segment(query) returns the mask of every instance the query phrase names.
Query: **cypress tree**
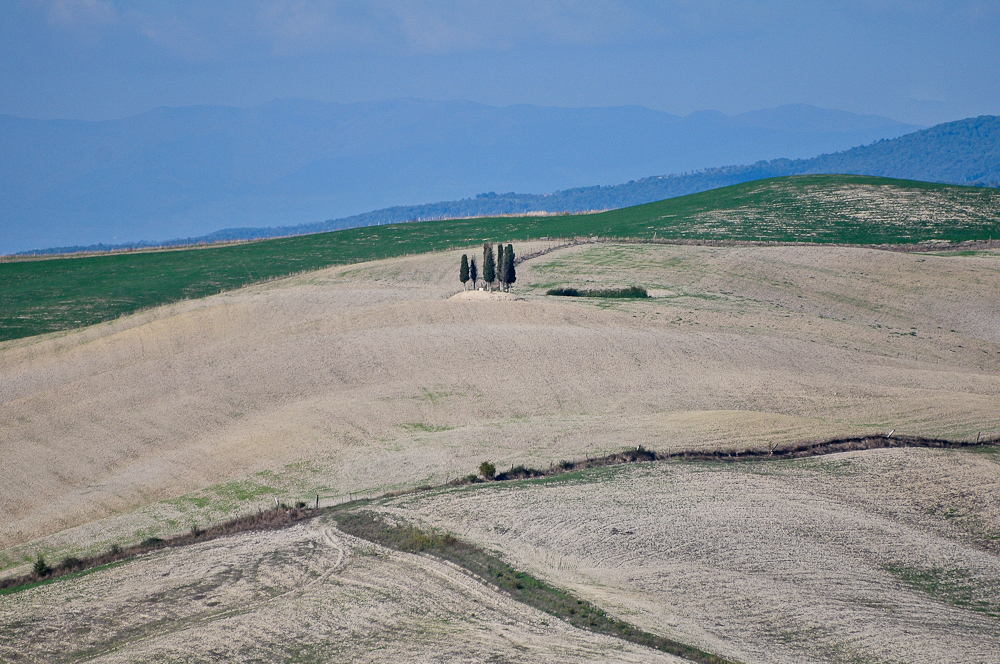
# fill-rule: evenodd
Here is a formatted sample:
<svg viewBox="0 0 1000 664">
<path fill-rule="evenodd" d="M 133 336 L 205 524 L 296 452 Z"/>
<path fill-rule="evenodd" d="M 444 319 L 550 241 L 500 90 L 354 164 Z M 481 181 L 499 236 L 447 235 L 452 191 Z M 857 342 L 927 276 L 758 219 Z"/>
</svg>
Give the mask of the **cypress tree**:
<svg viewBox="0 0 1000 664">
<path fill-rule="evenodd" d="M 505 290 L 506 281 L 505 278 L 505 272 L 504 247 L 501 242 L 497 247 L 497 265 L 496 269 L 499 283 L 500 281 L 501 290 Z"/>
<path fill-rule="evenodd" d="M 461 255 L 460 274 L 459 279 L 463 284 L 463 290 L 465 289 L 465 285 L 469 280 L 470 276 L 469 271 L 469 267 L 468 258 L 466 254 Z"/>
<path fill-rule="evenodd" d="M 486 242 L 484 245 L 483 271 L 482 278 L 489 285 L 490 291 L 492 288 L 492 282 L 496 280 L 495 258 L 492 243 Z"/>
<path fill-rule="evenodd" d="M 478 276 L 478 269 L 474 257 L 469 261 L 469 277 L 472 282 L 472 286 L 475 291 Z"/>
<path fill-rule="evenodd" d="M 504 259 L 505 263 L 504 268 L 504 278 L 507 285 L 507 291 L 512 283 L 516 282 L 516 273 L 514 261 L 515 255 L 511 244 L 508 244 L 504 253 Z"/>
</svg>

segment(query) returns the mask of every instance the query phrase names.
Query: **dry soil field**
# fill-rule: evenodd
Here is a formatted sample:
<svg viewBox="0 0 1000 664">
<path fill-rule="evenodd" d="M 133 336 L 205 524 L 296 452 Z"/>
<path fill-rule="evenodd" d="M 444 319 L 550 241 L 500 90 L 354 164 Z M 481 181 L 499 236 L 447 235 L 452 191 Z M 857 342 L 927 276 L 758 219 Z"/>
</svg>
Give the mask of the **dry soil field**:
<svg viewBox="0 0 1000 664">
<path fill-rule="evenodd" d="M 539 464 L 642 444 L 655 449 L 742 447 L 855 433 L 899 432 L 955 437 L 1000 433 L 1000 255 L 942 256 L 824 247 L 728 248 L 602 244 L 563 249 L 521 265 L 515 299 L 456 297 L 458 251 L 327 270 L 149 311 L 79 331 L 0 344 L 0 539 L 4 568 L 21 571 L 37 551 L 84 551 L 206 523 L 280 499 L 322 497 L 325 505 L 357 494 L 439 482 L 471 471 L 485 455 L 499 463 Z M 607 301 L 546 297 L 549 285 L 622 285 L 642 282 L 658 296 L 645 301 Z"/>
<path fill-rule="evenodd" d="M 640 627 L 745 662 L 997 662 L 1000 646 L 1000 465 L 997 453 L 898 449 L 840 454 L 806 460 L 727 463 L 654 463 L 598 469 L 551 479 L 481 485 L 413 495 L 388 501 L 378 509 L 386 514 L 450 532 L 504 554 L 512 565 L 568 589 Z"/>
<path fill-rule="evenodd" d="M 0 343 L 0 571 L 23 574 L 39 552 L 54 560 L 199 526 L 283 500 L 336 501 L 467 475 L 483 460 L 536 466 L 641 445 L 658 450 L 743 448 L 887 431 L 965 439 L 1000 434 L 1000 253 L 933 255 L 831 247 L 718 247 L 588 244 L 555 251 L 520 265 L 514 294 L 462 294 L 456 251 L 324 270 L 147 311 L 87 329 Z M 453 527 L 654 632 L 668 631 L 703 647 L 748 661 L 919 660 L 947 652 L 962 661 L 988 661 L 997 648 L 997 618 L 930 597 L 919 584 L 996 595 L 996 506 L 978 486 L 997 487 L 994 456 L 899 450 L 844 458 L 851 472 L 825 461 L 719 471 L 671 465 L 607 471 L 607 481 L 551 482 L 553 494 L 501 488 L 444 494 L 412 509 L 416 519 Z M 255 631 L 244 646 L 249 654 L 276 633 L 300 634 L 304 649 L 353 630 L 349 618 L 315 617 L 305 599 L 292 627 L 269 627 L 279 602 L 309 595 L 295 575 L 325 574 L 338 535 L 312 527 L 156 556 L 0 599 L 4 624 L 43 650 L 68 638 L 77 656 L 156 658 L 159 647 L 182 661 L 185 638 L 212 638 L 238 617 L 215 606 L 251 606 Z M 418 634 L 460 634 L 449 641 L 476 661 L 495 651 L 514 659 L 602 659 L 611 646 L 623 658 L 653 656 L 563 629 L 557 639 L 498 598 L 485 625 L 517 624 L 510 643 L 490 637 L 475 649 L 477 624 L 446 622 L 467 611 L 471 596 L 452 590 L 428 620 L 400 626 L 400 658 L 422 659 L 434 652 Z M 349 573 L 404 588 L 435 595 L 430 564 L 387 553 L 370 565 L 351 542 Z M 410 599 L 382 610 L 380 595 L 344 596 L 314 602 L 358 602 L 374 613 L 357 654 L 392 640 Z M 615 287 L 645 284 L 656 297 L 639 302 L 545 296 L 550 286 Z M 226 584 L 233 567 L 212 557 L 246 546 L 234 566 L 266 570 Z M 941 483 L 935 472 L 955 466 L 979 484 Z M 192 570 L 178 581 L 155 581 L 157 564 Z M 882 474 L 911 469 L 919 470 L 882 492 Z M 204 608 L 197 587 L 211 582 L 220 604 Z M 553 523 L 550 542 L 523 524 Z M 619 548 L 606 523 L 635 537 Z M 64 601 L 80 616 L 55 626 Z M 491 523 L 522 535 L 504 539 Z M 789 597 L 803 614 L 788 614 Z"/>
<path fill-rule="evenodd" d="M 277 532 L 245 534 L 183 549 L 158 553 L 124 565 L 0 598 L 0 660 L 14 662 L 247 662 L 553 662 L 640 662 L 676 664 L 684 660 L 573 628 L 537 610 L 530 609 L 487 588 L 459 570 L 429 558 L 393 552 L 336 532 L 324 523 L 314 522 Z"/>
</svg>

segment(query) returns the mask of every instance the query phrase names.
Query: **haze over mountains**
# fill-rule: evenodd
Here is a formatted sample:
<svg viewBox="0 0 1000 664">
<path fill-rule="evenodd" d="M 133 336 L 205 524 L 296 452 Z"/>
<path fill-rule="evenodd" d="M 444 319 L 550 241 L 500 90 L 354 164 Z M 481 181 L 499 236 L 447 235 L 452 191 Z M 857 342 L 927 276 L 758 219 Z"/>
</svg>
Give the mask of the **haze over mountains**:
<svg viewBox="0 0 1000 664">
<path fill-rule="evenodd" d="M 379 222 L 385 215 L 332 223 L 319 221 L 392 206 L 465 198 L 484 191 L 546 192 L 587 187 L 553 196 L 506 197 L 480 196 L 472 214 L 541 209 L 572 210 L 611 206 L 609 200 L 651 201 L 662 189 L 644 182 L 612 187 L 612 199 L 593 185 L 768 159 L 806 157 L 906 134 L 917 128 L 884 118 L 795 105 L 732 116 L 705 111 L 681 117 L 639 107 L 573 108 L 526 106 L 493 107 L 469 102 L 434 102 L 407 99 L 373 103 L 334 104 L 300 101 L 278 101 L 247 109 L 212 106 L 157 109 L 141 115 L 114 121 L 32 120 L 0 115 L 0 253 L 47 247 L 156 241 L 207 235 L 219 229 L 308 225 L 314 229 Z M 448 214 L 440 205 L 421 212 L 406 207 L 396 211 L 385 221 Z M 215 235 L 219 239 L 273 234 L 286 231 L 237 231 Z M 683 179 L 683 175 L 678 190 L 706 188 Z"/>
<path fill-rule="evenodd" d="M 346 218 L 282 228 L 237 228 L 225 229 L 194 240 L 213 241 L 274 237 L 412 220 L 537 212 L 578 212 L 628 207 L 760 179 L 803 174 L 846 174 L 869 175 L 955 184 L 1000 187 L 1000 117 L 983 116 L 943 124 L 896 138 L 808 159 L 777 159 L 749 165 L 716 167 L 693 173 L 648 177 L 622 184 L 568 189 L 542 195 L 490 192 L 471 198 L 420 205 L 392 207 Z"/>
</svg>

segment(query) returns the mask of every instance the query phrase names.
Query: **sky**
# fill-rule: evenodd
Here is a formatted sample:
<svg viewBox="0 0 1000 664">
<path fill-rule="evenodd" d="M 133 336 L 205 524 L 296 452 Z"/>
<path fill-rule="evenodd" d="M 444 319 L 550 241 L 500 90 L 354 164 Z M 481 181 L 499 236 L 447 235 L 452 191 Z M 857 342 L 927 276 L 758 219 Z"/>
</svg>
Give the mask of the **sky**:
<svg viewBox="0 0 1000 664">
<path fill-rule="evenodd" d="M 158 107 L 209 104 L 247 107 L 284 97 L 346 103 L 408 97 L 435 100 L 464 99 L 492 105 L 600 106 L 637 105 L 682 115 L 707 108 L 731 114 L 794 103 L 879 115 L 923 126 L 1000 110 L 1000 2 L 972 0 L 943 2 L 887 0 L 757 1 L 693 0 L 650 2 L 599 0 L 492 0 L 488 2 L 380 0 L 2 0 L 0 10 L 0 113 L 24 117 L 99 120 L 126 117 Z"/>
</svg>

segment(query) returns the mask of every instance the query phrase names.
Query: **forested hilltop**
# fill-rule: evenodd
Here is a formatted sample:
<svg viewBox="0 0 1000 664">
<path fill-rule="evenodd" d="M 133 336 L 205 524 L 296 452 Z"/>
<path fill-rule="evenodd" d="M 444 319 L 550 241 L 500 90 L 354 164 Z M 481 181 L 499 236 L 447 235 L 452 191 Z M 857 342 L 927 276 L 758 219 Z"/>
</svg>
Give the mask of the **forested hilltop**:
<svg viewBox="0 0 1000 664">
<path fill-rule="evenodd" d="M 469 102 L 401 99 L 344 104 L 282 99 L 249 108 L 218 106 L 164 107 L 130 117 L 99 122 L 18 118 L 0 115 L 0 253 L 98 243 L 161 242 L 175 238 L 200 237 L 223 228 L 263 228 L 313 223 L 395 206 L 454 200 L 490 190 L 543 193 L 595 184 L 620 183 L 654 174 L 679 173 L 728 164 L 745 164 L 778 157 L 803 158 L 895 137 L 923 128 L 880 117 L 794 104 L 731 116 L 709 111 L 680 116 L 638 107 L 568 108 L 521 105 L 497 107 Z"/>
</svg>

